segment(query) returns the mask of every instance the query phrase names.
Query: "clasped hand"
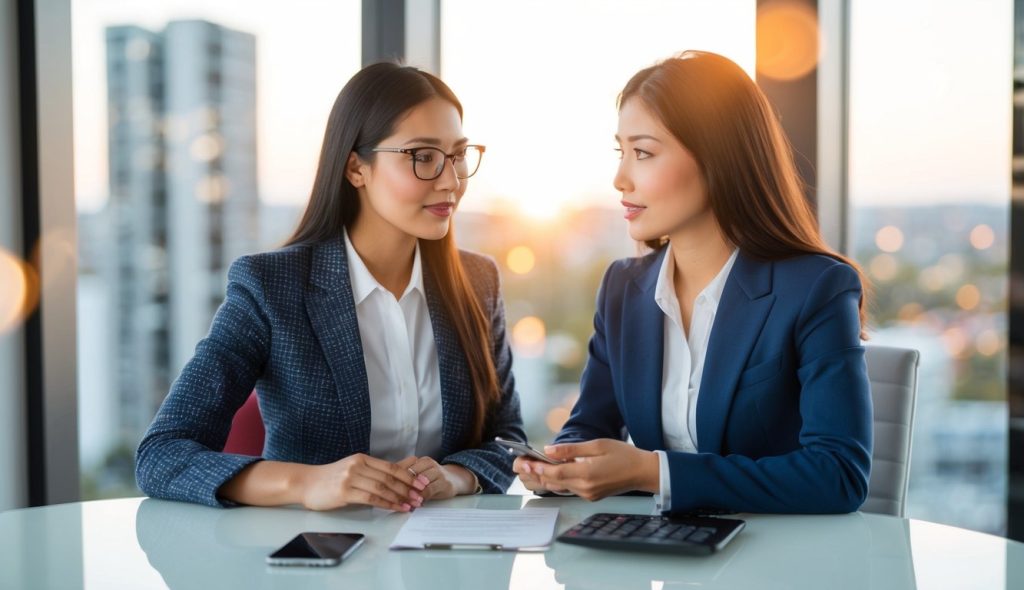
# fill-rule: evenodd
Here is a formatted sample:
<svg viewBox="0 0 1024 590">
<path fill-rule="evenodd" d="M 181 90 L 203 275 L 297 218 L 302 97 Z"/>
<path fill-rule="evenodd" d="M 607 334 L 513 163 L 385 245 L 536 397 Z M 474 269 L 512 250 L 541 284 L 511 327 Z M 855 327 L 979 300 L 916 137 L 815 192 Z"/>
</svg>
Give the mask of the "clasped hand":
<svg viewBox="0 0 1024 590">
<path fill-rule="evenodd" d="M 367 505 L 402 512 L 408 512 L 422 505 L 425 500 L 450 498 L 460 493 L 469 493 L 475 479 L 469 471 L 458 465 L 442 465 L 430 457 L 409 457 L 396 463 L 389 462 L 359 453 L 326 465 L 315 466 L 304 482 L 303 504 L 311 510 L 329 510 L 349 505 Z"/>
<path fill-rule="evenodd" d="M 659 463 L 657 455 L 621 441 L 610 439 L 597 439 L 579 443 L 565 443 L 546 446 L 543 451 L 550 457 L 566 463 L 555 465 L 526 457 L 519 457 L 514 461 L 513 469 L 519 476 L 525 487 L 536 492 L 549 491 L 557 493 L 572 493 L 588 500 L 596 500 L 634 490 L 641 490 L 655 493 L 659 492 Z"/>
</svg>

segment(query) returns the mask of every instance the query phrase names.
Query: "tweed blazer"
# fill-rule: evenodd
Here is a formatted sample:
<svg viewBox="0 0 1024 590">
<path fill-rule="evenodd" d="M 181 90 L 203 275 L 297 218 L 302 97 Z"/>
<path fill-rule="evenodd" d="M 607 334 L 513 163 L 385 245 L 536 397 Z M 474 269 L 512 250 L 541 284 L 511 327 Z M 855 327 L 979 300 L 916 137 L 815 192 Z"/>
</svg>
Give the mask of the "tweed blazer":
<svg viewBox="0 0 1024 590">
<path fill-rule="evenodd" d="M 388 418 L 371 416 L 368 382 L 359 330 L 376 328 L 358 324 L 344 240 L 340 237 L 317 244 L 301 244 L 237 259 L 229 269 L 226 299 L 216 312 L 209 332 L 173 384 L 137 450 L 136 477 L 140 489 L 149 496 L 219 506 L 233 504 L 217 495 L 219 488 L 250 463 L 264 459 L 307 464 L 328 464 L 355 453 L 368 453 L 371 420 Z M 525 442 L 518 397 L 516 393 L 497 268 L 490 258 L 463 251 L 460 258 L 484 311 L 491 320 L 491 351 L 501 388 L 501 399 L 486 418 L 483 443 L 474 449 L 467 446 L 475 402 L 466 358 L 443 304 L 436 279 L 424 265 L 424 288 L 438 355 L 442 402 L 442 451 L 436 459 L 443 464 L 459 464 L 475 473 L 485 493 L 503 493 L 512 482 L 512 456 L 492 441 L 496 436 Z M 267 433 L 262 458 L 222 453 L 234 414 L 255 387 Z"/>
</svg>

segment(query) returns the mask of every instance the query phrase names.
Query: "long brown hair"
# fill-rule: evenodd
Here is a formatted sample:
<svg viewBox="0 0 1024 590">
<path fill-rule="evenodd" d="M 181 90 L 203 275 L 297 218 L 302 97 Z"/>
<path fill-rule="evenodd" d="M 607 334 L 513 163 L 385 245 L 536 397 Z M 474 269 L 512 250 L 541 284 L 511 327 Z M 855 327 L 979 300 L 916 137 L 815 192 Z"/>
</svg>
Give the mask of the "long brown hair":
<svg viewBox="0 0 1024 590">
<path fill-rule="evenodd" d="M 452 103 L 462 118 L 462 105 L 450 88 L 439 78 L 415 68 L 391 63 L 379 63 L 364 67 L 340 91 L 329 116 L 318 166 L 308 205 L 296 229 L 285 245 L 321 243 L 339 237 L 343 228 L 352 226 L 360 211 L 359 193 L 345 176 L 345 165 L 351 153 L 356 153 L 364 161 L 372 163 L 376 154 L 370 150 L 393 133 L 396 124 L 412 108 L 432 98 L 440 98 Z M 470 440 L 464 442 L 470 446 L 477 446 L 483 438 L 485 423 L 490 410 L 500 399 L 498 379 L 492 355 L 490 323 L 463 267 L 454 239 L 454 227 L 440 240 L 419 240 L 425 266 L 436 279 L 445 311 L 457 335 L 469 368 L 475 405 Z"/>
<path fill-rule="evenodd" d="M 766 96 L 742 69 L 728 58 L 709 52 L 688 51 L 640 71 L 629 80 L 618 99 L 619 108 L 634 97 L 640 100 L 685 147 L 697 161 L 705 179 L 710 206 L 726 238 L 746 255 L 758 260 L 779 260 L 807 254 L 825 255 L 852 266 L 859 275 L 863 287 L 859 307 L 862 338 L 866 338 L 866 294 L 869 284 L 858 264 L 828 247 L 821 236 L 815 215 L 804 193 L 804 186 L 794 166 L 792 149 Z M 663 246 L 668 241 L 665 237 L 645 242 L 651 249 Z"/>
</svg>

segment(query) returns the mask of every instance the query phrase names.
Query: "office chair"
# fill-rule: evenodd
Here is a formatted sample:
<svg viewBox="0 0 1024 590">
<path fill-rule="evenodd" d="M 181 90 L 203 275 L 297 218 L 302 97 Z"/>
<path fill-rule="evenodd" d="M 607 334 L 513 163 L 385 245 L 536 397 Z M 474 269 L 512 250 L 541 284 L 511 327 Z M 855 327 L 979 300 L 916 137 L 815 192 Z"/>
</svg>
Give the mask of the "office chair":
<svg viewBox="0 0 1024 590">
<path fill-rule="evenodd" d="M 261 456 L 263 451 L 265 435 L 265 430 L 258 404 L 257 393 L 253 391 L 247 400 L 239 409 L 234 416 L 229 434 L 223 450 L 224 452 L 252 456 Z"/>
<path fill-rule="evenodd" d="M 866 349 L 866 361 L 874 409 L 874 446 L 867 498 L 860 511 L 905 517 L 905 512 L 911 454 L 911 444 L 917 389 L 919 354 L 916 350 L 884 346 L 868 345 Z"/>
</svg>

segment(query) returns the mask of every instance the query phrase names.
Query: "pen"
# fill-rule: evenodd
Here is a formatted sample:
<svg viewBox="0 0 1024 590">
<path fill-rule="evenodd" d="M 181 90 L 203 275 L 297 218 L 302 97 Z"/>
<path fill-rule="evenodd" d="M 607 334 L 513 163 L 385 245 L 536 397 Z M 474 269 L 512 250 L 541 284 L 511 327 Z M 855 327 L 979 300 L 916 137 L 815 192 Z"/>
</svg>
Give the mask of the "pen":
<svg viewBox="0 0 1024 590">
<path fill-rule="evenodd" d="M 426 549 L 462 550 L 492 550 L 499 551 L 503 549 L 503 546 L 499 544 L 470 544 L 448 543 L 426 543 L 422 546 Z"/>
</svg>

